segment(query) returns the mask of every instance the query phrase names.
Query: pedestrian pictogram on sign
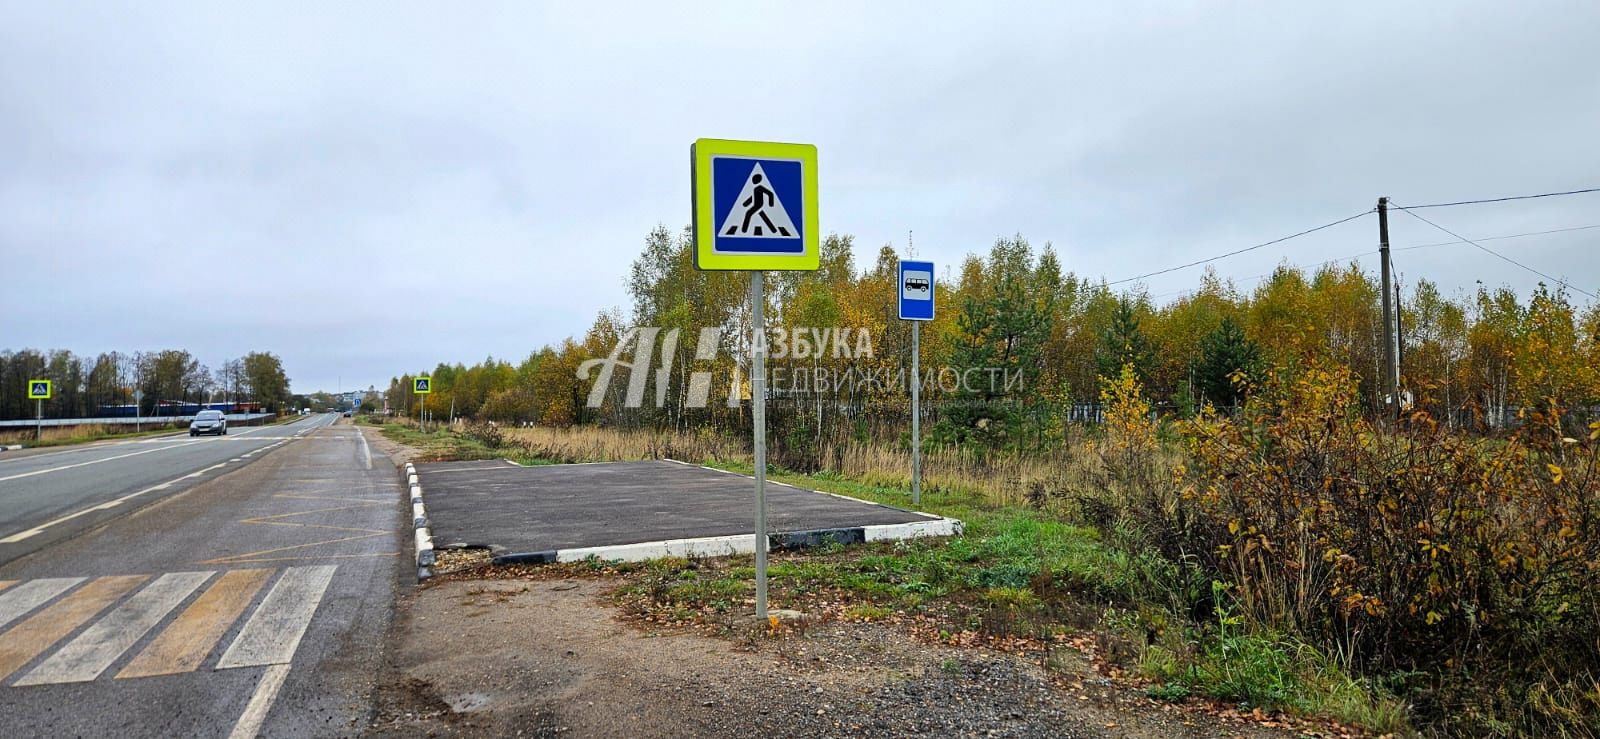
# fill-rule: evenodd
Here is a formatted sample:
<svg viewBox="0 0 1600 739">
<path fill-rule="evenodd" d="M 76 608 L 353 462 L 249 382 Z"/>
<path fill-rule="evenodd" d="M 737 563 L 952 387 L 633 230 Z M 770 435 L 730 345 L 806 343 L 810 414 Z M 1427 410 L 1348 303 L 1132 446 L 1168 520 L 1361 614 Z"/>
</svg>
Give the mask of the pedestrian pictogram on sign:
<svg viewBox="0 0 1600 739">
<path fill-rule="evenodd" d="M 812 145 L 702 139 L 695 142 L 691 154 L 694 185 L 693 224 L 696 242 L 695 267 L 705 270 L 815 270 L 819 268 L 816 161 L 816 148 Z"/>
<path fill-rule="evenodd" d="M 430 383 L 430 378 L 424 377 L 414 378 L 414 394 L 426 394 L 431 393 Z"/>
<path fill-rule="evenodd" d="M 798 239 L 798 232 L 783 205 L 776 197 L 761 163 L 757 161 L 751 169 L 749 177 L 740 191 L 719 230 L 719 235 L 774 239 Z"/>
<path fill-rule="evenodd" d="M 48 380 L 29 380 L 29 399 L 50 399 L 52 395 L 52 381 Z"/>
</svg>

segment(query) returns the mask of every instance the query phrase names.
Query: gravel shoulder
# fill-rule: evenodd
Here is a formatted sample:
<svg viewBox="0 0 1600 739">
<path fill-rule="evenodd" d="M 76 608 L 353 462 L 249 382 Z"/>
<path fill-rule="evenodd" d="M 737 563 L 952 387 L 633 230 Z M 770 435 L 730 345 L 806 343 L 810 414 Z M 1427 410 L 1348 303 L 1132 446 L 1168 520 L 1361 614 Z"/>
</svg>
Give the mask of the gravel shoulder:
<svg viewBox="0 0 1600 739">
<path fill-rule="evenodd" d="M 1159 703 L 1099 675 L 1084 655 L 1069 647 L 1029 656 L 922 642 L 894 626 L 877 623 L 784 623 L 776 630 L 759 623 L 732 637 L 711 636 L 682 627 L 625 621 L 607 594 L 621 582 L 615 577 L 567 578 L 554 574 L 506 579 L 439 579 L 402 598 L 370 736 L 708 737 L 739 736 L 901 736 L 918 732 L 944 736 L 1061 737 L 1127 736 L 1146 737 L 1288 736 L 1291 732 L 1262 725 L 1258 720 Z"/>
</svg>

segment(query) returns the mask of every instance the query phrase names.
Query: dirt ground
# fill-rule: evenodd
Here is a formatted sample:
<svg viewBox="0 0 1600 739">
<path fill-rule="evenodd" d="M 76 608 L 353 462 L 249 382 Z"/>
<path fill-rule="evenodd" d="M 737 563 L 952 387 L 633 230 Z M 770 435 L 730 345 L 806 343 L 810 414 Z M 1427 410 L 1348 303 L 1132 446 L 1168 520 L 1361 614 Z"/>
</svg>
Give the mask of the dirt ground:
<svg viewBox="0 0 1600 739">
<path fill-rule="evenodd" d="M 892 626 L 868 623 L 785 623 L 773 634 L 753 623 L 744 636 L 714 637 L 683 629 L 625 622 L 605 594 L 619 582 L 608 578 L 536 579 L 438 580 L 402 598 L 371 736 L 683 737 L 786 736 L 901 736 L 920 733 L 942 736 L 1059 737 L 1125 736 L 1148 737 L 1282 736 L 1291 734 L 1242 719 L 1160 703 L 1099 676 L 1080 653 L 1057 649 L 1049 672 L 1035 658 L 921 642 Z"/>
</svg>

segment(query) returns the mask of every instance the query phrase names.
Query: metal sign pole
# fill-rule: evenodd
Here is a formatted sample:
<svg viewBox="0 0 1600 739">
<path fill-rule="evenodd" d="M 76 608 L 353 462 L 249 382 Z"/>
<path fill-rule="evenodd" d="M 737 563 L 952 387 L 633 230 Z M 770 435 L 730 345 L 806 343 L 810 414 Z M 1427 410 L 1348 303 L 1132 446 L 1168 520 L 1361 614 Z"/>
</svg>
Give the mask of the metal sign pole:
<svg viewBox="0 0 1600 739">
<path fill-rule="evenodd" d="M 422 432 L 426 434 L 426 399 L 427 395 L 423 394 L 420 400 L 419 415 L 419 426 Z"/>
<path fill-rule="evenodd" d="M 759 621 L 768 617 L 767 600 L 767 529 L 765 491 L 766 471 L 765 396 L 766 389 L 765 368 L 764 305 L 764 271 L 751 271 L 750 292 L 752 308 L 752 343 L 751 350 L 752 370 L 751 374 L 754 464 L 756 503 L 755 559 L 756 563 L 756 615 Z"/>
<path fill-rule="evenodd" d="M 42 441 L 42 399 L 36 399 L 36 442 Z"/>
<path fill-rule="evenodd" d="M 914 321 L 912 333 L 912 375 L 911 398 L 912 407 L 911 422 L 912 464 L 912 482 L 913 504 L 920 505 L 921 477 L 920 432 L 920 321 Z"/>
</svg>

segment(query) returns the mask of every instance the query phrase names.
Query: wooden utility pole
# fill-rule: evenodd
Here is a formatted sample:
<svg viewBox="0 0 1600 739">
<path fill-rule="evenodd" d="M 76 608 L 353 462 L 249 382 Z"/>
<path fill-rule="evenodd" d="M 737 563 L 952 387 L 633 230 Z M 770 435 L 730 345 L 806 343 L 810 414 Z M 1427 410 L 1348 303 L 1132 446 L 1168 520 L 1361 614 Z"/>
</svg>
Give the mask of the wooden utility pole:
<svg viewBox="0 0 1600 739">
<path fill-rule="evenodd" d="M 1385 397 L 1387 415 L 1392 418 L 1398 414 L 1400 406 L 1399 397 L 1399 369 L 1397 359 L 1394 313 L 1392 302 L 1393 284 L 1391 267 L 1387 212 L 1388 208 L 1388 197 L 1380 197 L 1377 204 L 1380 238 L 1382 316 L 1385 365 L 1382 386 Z"/>
</svg>

